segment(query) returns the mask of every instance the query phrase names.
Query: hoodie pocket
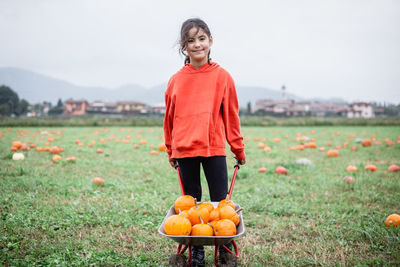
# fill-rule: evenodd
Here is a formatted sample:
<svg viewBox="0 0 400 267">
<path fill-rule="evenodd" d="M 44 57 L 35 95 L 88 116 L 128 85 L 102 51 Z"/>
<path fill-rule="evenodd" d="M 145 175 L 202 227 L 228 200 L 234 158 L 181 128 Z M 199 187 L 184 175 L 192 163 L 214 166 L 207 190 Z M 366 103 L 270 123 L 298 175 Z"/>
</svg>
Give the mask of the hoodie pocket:
<svg viewBox="0 0 400 267">
<path fill-rule="evenodd" d="M 172 139 L 172 147 L 181 152 L 195 149 L 196 148 L 201 148 L 208 147 L 212 138 L 211 133 L 215 132 L 214 131 L 211 121 L 211 113 L 201 113 L 182 117 L 176 117 L 173 128 Z"/>
</svg>

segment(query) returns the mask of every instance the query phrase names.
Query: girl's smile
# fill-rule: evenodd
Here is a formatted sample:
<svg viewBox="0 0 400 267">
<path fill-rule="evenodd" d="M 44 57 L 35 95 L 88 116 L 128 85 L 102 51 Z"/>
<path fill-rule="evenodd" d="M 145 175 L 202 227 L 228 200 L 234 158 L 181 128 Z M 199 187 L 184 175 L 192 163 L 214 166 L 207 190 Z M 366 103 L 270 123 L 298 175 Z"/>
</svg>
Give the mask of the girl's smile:
<svg viewBox="0 0 400 267">
<path fill-rule="evenodd" d="M 202 29 L 198 28 L 192 28 L 189 32 L 190 37 L 188 40 L 186 50 L 190 59 L 190 63 L 196 68 L 198 68 L 208 61 L 208 56 L 210 48 L 212 44 L 212 37 L 207 36 Z"/>
</svg>

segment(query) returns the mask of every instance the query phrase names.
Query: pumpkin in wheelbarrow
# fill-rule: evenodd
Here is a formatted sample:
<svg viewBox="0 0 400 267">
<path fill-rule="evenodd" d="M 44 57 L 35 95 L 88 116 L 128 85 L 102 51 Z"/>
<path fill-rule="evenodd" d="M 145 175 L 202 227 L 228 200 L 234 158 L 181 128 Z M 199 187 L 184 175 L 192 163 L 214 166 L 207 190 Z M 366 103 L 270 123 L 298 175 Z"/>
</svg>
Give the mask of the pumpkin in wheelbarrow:
<svg viewBox="0 0 400 267">
<path fill-rule="evenodd" d="M 196 199 L 189 195 L 184 195 L 177 198 L 174 204 L 174 208 L 176 213 L 179 214 L 179 209 L 182 213 L 184 210 L 188 210 L 192 207 L 196 205 Z"/>
<path fill-rule="evenodd" d="M 219 208 L 224 206 L 226 205 L 231 206 L 234 210 L 235 208 L 235 203 L 231 200 L 229 195 L 227 195 L 227 197 L 219 202 L 218 205 Z"/>
<path fill-rule="evenodd" d="M 165 229 L 165 233 L 169 235 L 186 236 L 190 235 L 192 227 L 192 226 L 189 220 L 184 216 L 180 214 L 178 215 L 173 215 L 167 218 L 164 225 Z"/>
<path fill-rule="evenodd" d="M 219 209 L 219 215 L 220 219 L 228 219 L 232 221 L 235 225 L 236 226 L 239 224 L 240 220 L 240 218 L 238 214 L 242 209 L 235 210 L 230 206 L 227 205 L 220 208 Z"/>
<path fill-rule="evenodd" d="M 209 222 L 209 212 L 207 208 L 208 207 L 200 207 L 196 202 L 196 204 L 195 206 L 190 208 L 188 212 L 189 218 L 190 221 L 192 225 L 194 225 L 202 223 L 202 222 L 207 223 Z"/>
<path fill-rule="evenodd" d="M 214 226 L 214 232 L 215 236 L 231 236 L 235 235 L 237 230 L 235 225 L 231 220 L 227 219 L 221 219 L 223 220 L 219 220 Z"/>
<path fill-rule="evenodd" d="M 202 221 L 201 222 L 200 224 L 193 225 L 192 228 L 191 235 L 194 236 L 213 236 L 213 229 L 211 225 L 207 224 L 205 224 L 201 218 L 201 217 L 198 218 Z"/>
</svg>

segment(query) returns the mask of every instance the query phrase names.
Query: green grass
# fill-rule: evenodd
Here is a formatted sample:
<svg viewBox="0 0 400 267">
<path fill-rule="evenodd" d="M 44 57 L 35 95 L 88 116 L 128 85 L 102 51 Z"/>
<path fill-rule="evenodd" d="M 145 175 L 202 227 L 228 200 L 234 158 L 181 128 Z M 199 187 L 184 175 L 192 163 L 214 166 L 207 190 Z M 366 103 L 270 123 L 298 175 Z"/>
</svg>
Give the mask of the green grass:
<svg viewBox="0 0 400 267">
<path fill-rule="evenodd" d="M 169 208 L 180 194 L 177 172 L 169 165 L 166 154 L 150 155 L 150 151 L 163 141 L 161 127 L 61 128 L 39 128 L 1 128 L 0 151 L 0 263 L 5 266 L 35 266 L 39 265 L 80 266 L 167 266 L 169 256 L 175 252 L 177 243 L 158 234 L 157 230 Z M 400 173 L 390 173 L 386 170 L 390 164 L 400 165 L 400 143 L 389 147 L 384 142 L 385 137 L 395 141 L 400 134 L 400 127 L 326 127 L 243 127 L 248 163 L 239 170 L 233 193 L 233 200 L 242 206 L 246 233 L 236 240 L 240 250 L 239 266 L 400 266 L 400 228 L 387 228 L 383 222 L 389 214 L 400 213 Z M 54 164 L 48 152 L 25 151 L 25 161 L 12 161 L 11 142 L 18 139 L 24 142 L 30 141 L 44 147 L 50 133 L 55 140 L 49 146 L 55 145 L 64 147 L 63 162 Z M 313 149 L 290 151 L 290 147 L 298 144 L 296 134 L 315 138 L 318 146 L 343 145 L 346 141 L 359 147 L 357 152 L 341 147 L 339 158 L 327 158 L 324 152 Z M 357 182 L 352 186 L 342 183 L 347 165 L 355 165 L 360 170 L 353 175 Z M 383 143 L 366 148 L 356 142 L 356 138 L 374 137 Z M 106 180 L 105 187 L 96 187 L 90 182 L 96 175 Z M 213 249 L 206 247 L 207 266 L 213 265 Z M 276 175 L 273 170 L 279 165 L 286 167 L 289 175 Z M 227 148 L 229 172 L 231 178 L 235 161 Z M 314 163 L 310 166 L 297 165 L 295 161 L 300 158 L 308 158 Z M 271 147 L 273 151 L 265 152 L 256 146 L 259 141 Z M 203 200 L 209 200 L 207 186 L 203 175 Z M 378 170 L 372 173 L 364 170 L 366 164 L 375 164 Z M 132 145 L 146 138 L 147 144 L 134 149 Z M 76 163 L 65 163 L 65 157 L 76 156 Z M 267 167 L 267 173 L 257 173 L 259 167 Z M 116 142 L 130 135 L 129 143 Z M 81 147 L 75 144 L 75 139 L 80 139 L 85 145 Z M 277 144 L 271 140 L 278 136 L 283 140 Z M 96 154 L 96 148 L 103 148 L 104 154 Z M 86 146 L 93 141 L 97 143 L 91 147 Z M 103 137 L 107 144 L 99 142 Z"/>
</svg>

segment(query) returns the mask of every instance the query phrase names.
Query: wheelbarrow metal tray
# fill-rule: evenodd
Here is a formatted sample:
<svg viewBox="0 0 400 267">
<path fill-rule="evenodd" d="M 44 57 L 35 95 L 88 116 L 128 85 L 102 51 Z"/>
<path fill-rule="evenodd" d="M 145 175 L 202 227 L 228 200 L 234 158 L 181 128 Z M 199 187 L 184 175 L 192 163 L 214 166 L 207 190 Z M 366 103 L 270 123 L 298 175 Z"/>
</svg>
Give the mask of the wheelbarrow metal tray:
<svg viewBox="0 0 400 267">
<path fill-rule="evenodd" d="M 183 245 L 187 245 L 200 246 L 200 245 L 207 246 L 223 245 L 229 243 L 231 240 L 240 236 L 245 232 L 245 229 L 242 216 L 242 211 L 239 212 L 240 222 L 237 228 L 237 234 L 232 236 L 181 236 L 169 235 L 165 233 L 164 225 L 167 218 L 171 216 L 176 214 L 173 205 L 169 210 L 162 223 L 158 230 L 158 232 L 162 235 L 172 239 L 177 242 Z M 211 202 L 215 208 L 218 206 L 218 202 Z M 235 210 L 239 209 L 240 207 L 237 203 Z"/>
</svg>

